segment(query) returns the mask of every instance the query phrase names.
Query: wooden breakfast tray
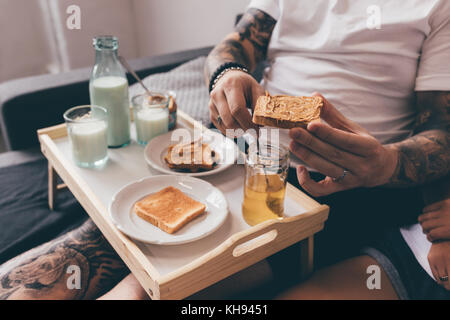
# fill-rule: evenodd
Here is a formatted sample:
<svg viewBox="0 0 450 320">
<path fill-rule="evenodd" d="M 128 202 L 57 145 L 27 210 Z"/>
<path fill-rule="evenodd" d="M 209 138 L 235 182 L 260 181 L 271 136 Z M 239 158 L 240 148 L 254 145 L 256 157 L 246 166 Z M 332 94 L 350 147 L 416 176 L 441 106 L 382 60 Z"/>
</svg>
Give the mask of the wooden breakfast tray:
<svg viewBox="0 0 450 320">
<path fill-rule="evenodd" d="M 71 152 L 65 124 L 39 130 L 38 135 L 41 145 L 41 150 L 48 160 L 49 172 L 49 205 L 52 209 L 57 199 L 57 190 L 68 187 L 110 243 L 130 269 L 152 299 L 181 299 L 191 295 L 295 243 L 301 241 L 301 274 L 306 275 L 313 270 L 313 235 L 323 229 L 330 208 L 320 204 L 288 183 L 285 203 L 286 215 L 285 219 L 267 221 L 251 228 L 247 225 L 241 215 L 241 206 L 243 197 L 244 169 L 242 165 L 235 165 L 223 172 L 203 178 L 217 187 L 224 193 L 229 205 L 229 215 L 226 221 L 217 231 L 203 239 L 191 243 L 174 246 L 162 246 L 145 244 L 131 239 L 119 231 L 112 222 L 107 209 L 111 198 L 124 185 L 150 175 L 161 174 L 148 167 L 143 155 L 143 147 L 134 142 L 130 146 L 120 149 L 108 149 L 109 161 L 103 169 L 83 169 L 76 166 L 71 159 Z M 178 111 L 178 127 L 206 129 L 183 112 Z M 57 174 L 64 183 L 57 186 Z"/>
</svg>

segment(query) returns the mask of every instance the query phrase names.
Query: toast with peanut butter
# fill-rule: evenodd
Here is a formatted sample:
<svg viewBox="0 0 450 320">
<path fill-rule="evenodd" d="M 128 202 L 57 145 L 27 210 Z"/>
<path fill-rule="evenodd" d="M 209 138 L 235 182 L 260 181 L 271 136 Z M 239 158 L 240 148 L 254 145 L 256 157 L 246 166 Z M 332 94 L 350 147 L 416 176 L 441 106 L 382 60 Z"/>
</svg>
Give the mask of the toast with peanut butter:
<svg viewBox="0 0 450 320">
<path fill-rule="evenodd" d="M 170 169 L 174 170 L 191 172 L 206 171 L 212 170 L 218 164 L 218 156 L 214 150 L 212 150 L 209 144 L 197 141 L 186 144 L 178 144 L 169 146 L 167 155 L 164 157 L 166 163 Z"/>
<path fill-rule="evenodd" d="M 289 129 L 297 127 L 305 127 L 312 121 L 320 119 L 320 113 L 323 106 L 323 99 L 320 97 L 298 97 L 283 95 L 270 96 L 267 92 L 266 95 L 258 98 L 253 115 L 253 123 L 260 125 Z"/>
</svg>

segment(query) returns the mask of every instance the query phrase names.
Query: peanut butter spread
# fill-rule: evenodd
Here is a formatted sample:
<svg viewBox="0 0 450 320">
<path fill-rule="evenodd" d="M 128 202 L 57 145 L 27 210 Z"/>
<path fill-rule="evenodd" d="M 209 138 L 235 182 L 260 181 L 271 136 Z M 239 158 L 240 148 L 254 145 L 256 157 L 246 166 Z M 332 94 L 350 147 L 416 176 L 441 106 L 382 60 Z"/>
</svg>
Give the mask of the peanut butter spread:
<svg viewBox="0 0 450 320">
<path fill-rule="evenodd" d="M 271 118 L 277 120 L 284 120 L 294 122 L 308 122 L 319 119 L 321 108 L 323 105 L 322 97 L 299 97 L 280 95 L 270 96 L 267 92 L 266 96 L 262 96 L 258 99 L 255 111 L 256 116 Z"/>
</svg>

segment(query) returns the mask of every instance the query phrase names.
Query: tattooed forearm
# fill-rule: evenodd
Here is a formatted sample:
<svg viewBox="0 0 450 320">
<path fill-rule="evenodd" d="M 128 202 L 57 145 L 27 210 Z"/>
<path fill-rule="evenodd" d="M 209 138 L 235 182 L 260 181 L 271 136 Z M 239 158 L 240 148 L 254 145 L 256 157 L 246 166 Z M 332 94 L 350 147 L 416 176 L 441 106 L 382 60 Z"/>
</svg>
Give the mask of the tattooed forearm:
<svg viewBox="0 0 450 320">
<path fill-rule="evenodd" d="M 450 129 L 450 92 L 421 92 L 417 94 L 417 103 L 419 111 L 416 121 L 415 129 L 415 133 L 420 133 L 429 130 L 441 130 L 448 133 Z"/>
<path fill-rule="evenodd" d="M 214 48 L 208 57 L 205 67 L 205 78 L 208 81 L 214 71 L 222 64 L 226 62 L 235 62 L 243 65 L 252 70 L 256 67 L 256 65 L 266 57 L 268 47 L 272 32 L 276 22 L 273 18 L 262 11 L 255 9 L 249 9 L 243 16 L 236 27 L 234 32 L 229 35 L 218 45 Z"/>
<path fill-rule="evenodd" d="M 390 182 L 390 186 L 411 186 L 420 185 L 433 181 L 449 174 L 450 162 L 450 155 L 449 150 L 450 147 L 449 134 L 442 131 L 435 130 L 433 131 L 428 131 L 410 138 L 400 143 L 394 145 L 398 150 L 399 159 L 396 170 Z"/>
<path fill-rule="evenodd" d="M 418 94 L 418 102 L 419 112 L 416 124 L 415 135 L 407 140 L 389 146 L 395 148 L 398 152 L 398 164 L 395 172 L 389 184 L 390 186 L 403 187 L 419 185 L 433 181 L 446 176 L 450 173 L 450 136 L 449 132 L 450 126 L 450 92 L 424 92 Z"/>
<path fill-rule="evenodd" d="M 107 291 L 123 277 L 127 271 L 126 267 L 110 246 L 90 219 L 89 220 L 79 228 L 59 238 L 27 252 L 0 266 L 0 299 L 91 299 L 99 296 Z M 81 284 L 80 289 L 68 289 L 67 281 L 71 274 L 66 272 L 71 265 L 80 267 Z"/>
</svg>

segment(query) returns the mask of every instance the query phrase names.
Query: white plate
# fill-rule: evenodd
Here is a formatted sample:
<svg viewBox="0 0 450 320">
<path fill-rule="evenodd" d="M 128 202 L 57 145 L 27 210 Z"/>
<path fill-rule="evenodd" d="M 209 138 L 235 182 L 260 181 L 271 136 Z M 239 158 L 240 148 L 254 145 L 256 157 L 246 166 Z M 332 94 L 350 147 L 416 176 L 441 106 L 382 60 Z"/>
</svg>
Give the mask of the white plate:
<svg viewBox="0 0 450 320">
<path fill-rule="evenodd" d="M 228 207 L 225 197 L 221 191 L 206 181 L 191 177 L 169 175 L 148 177 L 127 185 L 117 192 L 113 197 L 109 207 L 109 211 L 113 222 L 120 231 L 137 240 L 148 243 L 164 245 L 173 245 L 182 244 L 194 241 L 204 237 L 216 231 L 224 222 L 228 214 Z M 137 216 L 133 209 L 135 203 L 144 197 L 150 194 L 155 193 L 168 186 L 176 187 L 190 197 L 205 204 L 207 208 L 205 213 L 193 220 L 173 234 L 166 233 L 148 222 Z"/>
<path fill-rule="evenodd" d="M 218 164 L 211 170 L 192 173 L 188 172 L 180 172 L 172 170 L 168 167 L 164 159 L 168 152 L 169 146 L 175 144 L 183 142 L 192 141 L 188 130 L 184 129 L 179 129 L 154 138 L 148 143 L 144 151 L 144 156 L 147 163 L 156 170 L 166 174 L 188 176 L 205 176 L 215 174 L 224 170 L 225 170 L 235 163 L 238 157 L 239 149 L 235 143 L 221 134 L 214 132 L 204 132 L 202 138 L 204 142 L 209 144 L 214 151 L 218 154 L 219 158 Z M 183 140 L 182 139 L 182 134 L 188 134 L 187 140 Z M 193 140 L 197 140 L 196 136 Z M 186 135 L 183 136 L 186 139 Z"/>
</svg>

